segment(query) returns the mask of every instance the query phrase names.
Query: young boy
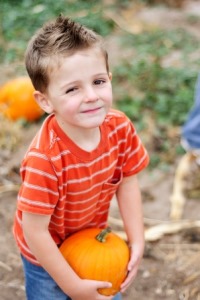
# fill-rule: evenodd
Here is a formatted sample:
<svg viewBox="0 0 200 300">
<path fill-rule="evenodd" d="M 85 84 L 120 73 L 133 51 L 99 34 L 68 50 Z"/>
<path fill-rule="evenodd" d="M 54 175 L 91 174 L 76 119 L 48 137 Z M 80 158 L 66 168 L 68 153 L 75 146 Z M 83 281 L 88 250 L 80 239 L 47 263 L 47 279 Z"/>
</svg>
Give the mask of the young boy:
<svg viewBox="0 0 200 300">
<path fill-rule="evenodd" d="M 116 299 L 121 299 L 120 293 L 116 296 L 104 296 L 99 294 L 97 290 L 104 287 L 110 287 L 110 283 L 90 280 L 83 280 L 77 276 L 61 255 L 59 247 L 67 236 L 84 228 L 93 227 L 106 228 L 110 202 L 116 192 L 120 210 L 131 251 L 127 277 L 121 286 L 121 292 L 125 291 L 136 275 L 143 253 L 144 245 L 143 222 L 140 192 L 136 174 L 148 165 L 148 156 L 131 122 L 122 112 L 111 110 L 112 100 L 111 73 L 109 72 L 107 52 L 104 48 L 102 39 L 94 32 L 67 18 L 60 16 L 53 22 L 44 25 L 29 42 L 25 57 L 27 70 L 35 88 L 34 97 L 41 108 L 49 114 L 38 133 L 33 140 L 23 160 L 21 168 L 22 185 L 19 191 L 17 209 L 14 225 L 14 234 L 21 253 L 24 266 L 27 300 L 51 300 L 71 299 L 75 300 Z"/>
</svg>

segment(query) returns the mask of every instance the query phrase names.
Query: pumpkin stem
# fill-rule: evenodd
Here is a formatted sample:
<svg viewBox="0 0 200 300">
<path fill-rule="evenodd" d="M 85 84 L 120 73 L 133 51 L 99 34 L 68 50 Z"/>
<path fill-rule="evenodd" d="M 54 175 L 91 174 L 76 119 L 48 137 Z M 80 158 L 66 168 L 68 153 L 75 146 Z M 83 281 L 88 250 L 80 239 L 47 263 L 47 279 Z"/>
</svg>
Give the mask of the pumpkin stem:
<svg viewBox="0 0 200 300">
<path fill-rule="evenodd" d="M 111 232 L 111 228 L 109 227 L 108 227 L 104 229 L 96 236 L 96 238 L 99 242 L 104 243 L 106 240 L 106 236 Z"/>
</svg>

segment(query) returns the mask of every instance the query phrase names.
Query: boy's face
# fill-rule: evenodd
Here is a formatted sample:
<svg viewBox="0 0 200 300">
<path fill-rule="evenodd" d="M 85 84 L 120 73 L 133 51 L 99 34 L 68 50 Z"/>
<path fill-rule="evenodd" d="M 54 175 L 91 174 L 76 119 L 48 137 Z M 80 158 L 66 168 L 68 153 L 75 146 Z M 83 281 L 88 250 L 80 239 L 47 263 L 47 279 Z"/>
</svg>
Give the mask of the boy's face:
<svg viewBox="0 0 200 300">
<path fill-rule="evenodd" d="M 54 69 L 50 76 L 50 81 L 46 96 L 52 111 L 49 112 L 54 112 L 59 123 L 66 132 L 72 129 L 77 129 L 82 130 L 95 128 L 101 125 L 112 104 L 112 97 L 111 74 L 108 74 L 106 68 L 105 58 L 100 50 L 95 48 L 96 49 L 88 49 L 79 51 L 72 55 L 62 59 L 58 69 Z"/>
</svg>

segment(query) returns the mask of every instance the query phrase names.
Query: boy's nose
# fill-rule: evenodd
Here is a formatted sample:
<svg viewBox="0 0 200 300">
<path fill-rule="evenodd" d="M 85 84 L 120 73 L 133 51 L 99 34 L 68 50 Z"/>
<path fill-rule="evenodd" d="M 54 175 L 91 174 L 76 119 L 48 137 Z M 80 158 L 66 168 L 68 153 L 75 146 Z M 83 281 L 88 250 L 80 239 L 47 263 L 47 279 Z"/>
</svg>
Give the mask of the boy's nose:
<svg viewBox="0 0 200 300">
<path fill-rule="evenodd" d="M 98 96 L 94 89 L 95 88 L 89 88 L 85 91 L 84 100 L 86 102 L 97 101 L 99 97 Z"/>
</svg>

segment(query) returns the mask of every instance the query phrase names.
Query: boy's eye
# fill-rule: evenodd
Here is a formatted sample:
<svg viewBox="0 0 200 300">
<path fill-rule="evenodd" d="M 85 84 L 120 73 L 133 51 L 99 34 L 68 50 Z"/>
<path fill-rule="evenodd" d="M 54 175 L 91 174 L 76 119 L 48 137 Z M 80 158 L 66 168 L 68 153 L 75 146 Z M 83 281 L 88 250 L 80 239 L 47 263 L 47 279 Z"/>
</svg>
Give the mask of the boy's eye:
<svg viewBox="0 0 200 300">
<path fill-rule="evenodd" d="M 96 80 L 94 82 L 95 85 L 100 85 L 106 82 L 104 81 L 106 80 L 100 79 Z"/>
<path fill-rule="evenodd" d="M 75 88 L 71 88 L 67 90 L 66 93 L 70 93 L 75 91 L 77 89 Z"/>
</svg>

